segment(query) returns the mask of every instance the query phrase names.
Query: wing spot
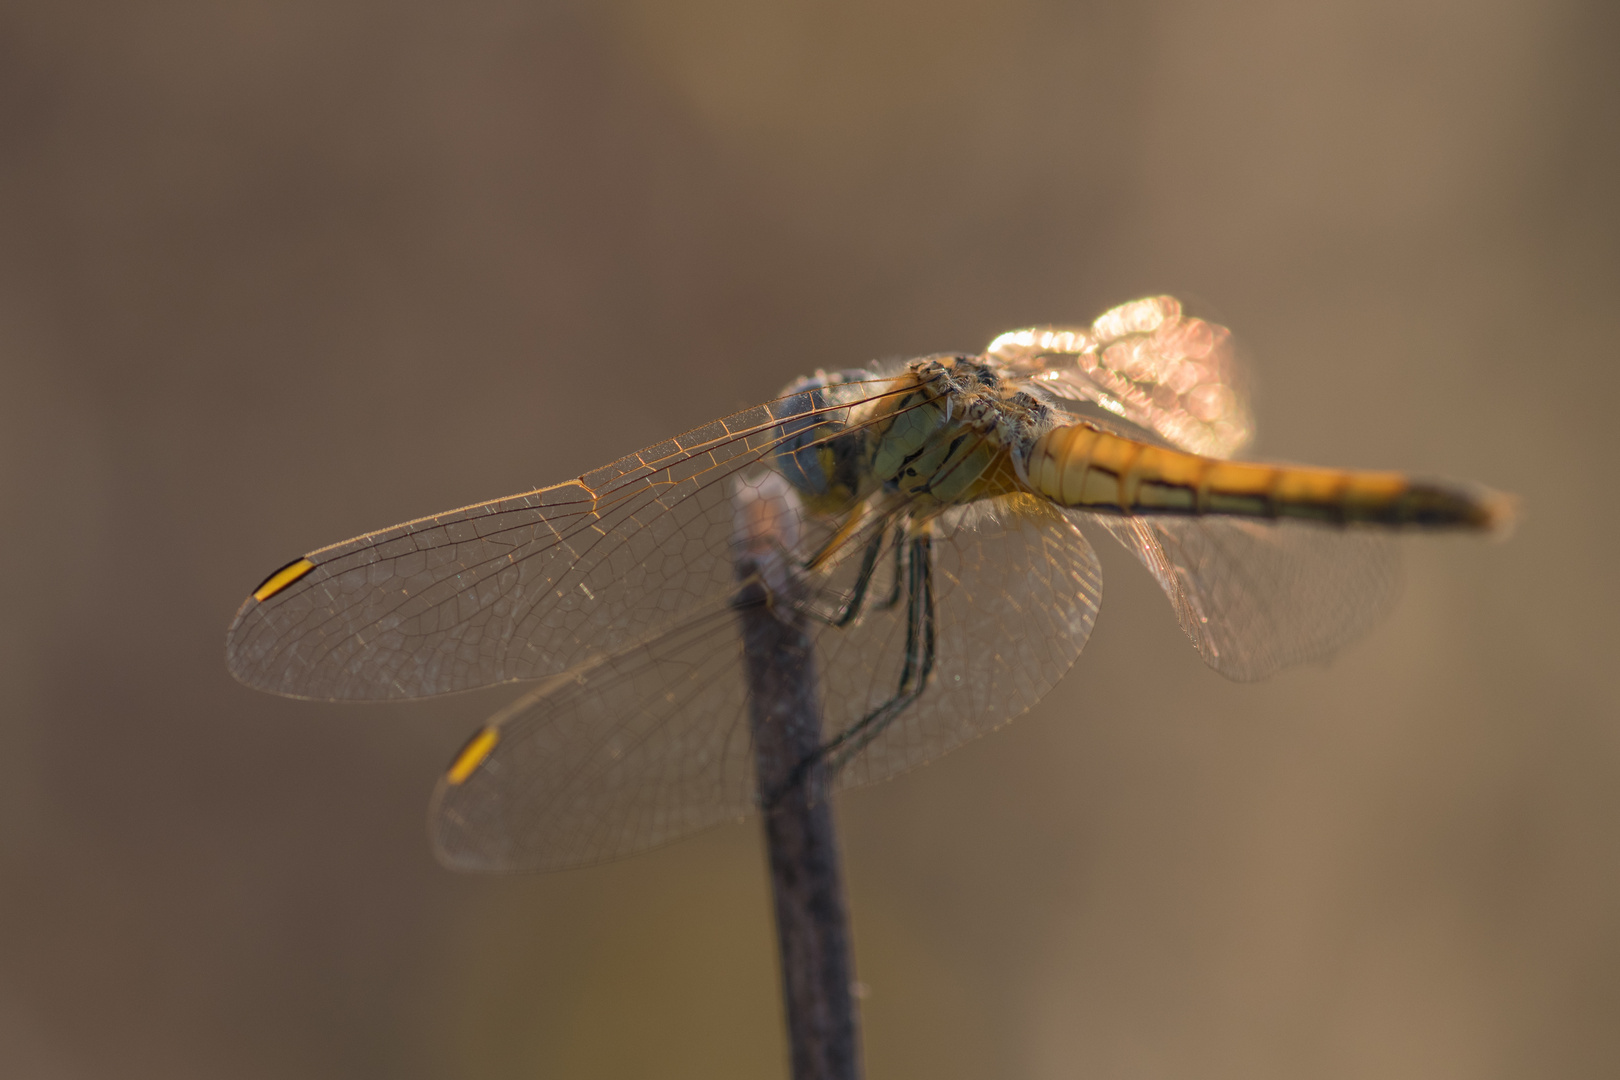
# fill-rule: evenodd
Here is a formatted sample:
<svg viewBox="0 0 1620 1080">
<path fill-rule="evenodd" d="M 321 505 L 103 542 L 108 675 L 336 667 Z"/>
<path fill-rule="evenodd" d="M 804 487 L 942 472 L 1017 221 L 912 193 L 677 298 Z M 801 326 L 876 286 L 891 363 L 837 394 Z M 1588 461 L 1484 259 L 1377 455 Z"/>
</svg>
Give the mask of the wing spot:
<svg viewBox="0 0 1620 1080">
<path fill-rule="evenodd" d="M 486 727 L 477 733 L 459 752 L 447 773 L 447 781 L 452 785 L 459 785 L 466 781 L 483 763 L 495 747 L 499 739 L 498 728 Z"/>
<path fill-rule="evenodd" d="M 297 581 L 314 569 L 316 565 L 305 557 L 291 562 L 268 576 L 254 591 L 252 595 L 255 600 L 262 603 Z"/>
</svg>

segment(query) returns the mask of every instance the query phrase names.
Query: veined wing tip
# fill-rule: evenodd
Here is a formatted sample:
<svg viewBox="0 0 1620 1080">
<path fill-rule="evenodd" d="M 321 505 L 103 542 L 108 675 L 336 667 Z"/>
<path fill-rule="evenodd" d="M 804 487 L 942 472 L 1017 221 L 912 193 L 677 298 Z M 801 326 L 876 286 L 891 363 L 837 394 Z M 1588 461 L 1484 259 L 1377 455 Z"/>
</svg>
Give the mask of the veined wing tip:
<svg viewBox="0 0 1620 1080">
<path fill-rule="evenodd" d="M 249 666 L 244 657 L 243 631 L 254 621 L 255 613 L 268 601 L 309 574 L 317 565 L 307 557 L 301 557 L 286 564 L 266 577 L 239 605 L 226 633 L 225 656 L 227 670 L 240 682 L 251 687 L 277 692 L 275 688 L 263 685 L 251 676 Z"/>
<path fill-rule="evenodd" d="M 465 850 L 448 847 L 440 831 L 440 822 L 430 820 L 429 829 L 429 842 L 436 861 L 447 870 L 459 873 L 469 873 L 488 872 L 502 868 L 491 864 L 487 860 Z"/>
<path fill-rule="evenodd" d="M 442 776 L 430 806 L 428 825 L 428 840 L 435 859 L 445 869 L 459 873 L 493 873 L 540 872 L 560 868 L 513 859 L 503 845 L 487 846 L 480 843 L 476 831 L 467 828 L 444 809 L 441 799 L 448 783 Z"/>
<path fill-rule="evenodd" d="M 239 607 L 225 635 L 224 656 L 226 670 L 237 682 L 254 689 L 262 689 L 251 676 L 250 666 L 244 656 L 244 644 L 241 635 L 244 625 L 254 608 L 258 607 L 258 602 L 250 595 Z"/>
</svg>

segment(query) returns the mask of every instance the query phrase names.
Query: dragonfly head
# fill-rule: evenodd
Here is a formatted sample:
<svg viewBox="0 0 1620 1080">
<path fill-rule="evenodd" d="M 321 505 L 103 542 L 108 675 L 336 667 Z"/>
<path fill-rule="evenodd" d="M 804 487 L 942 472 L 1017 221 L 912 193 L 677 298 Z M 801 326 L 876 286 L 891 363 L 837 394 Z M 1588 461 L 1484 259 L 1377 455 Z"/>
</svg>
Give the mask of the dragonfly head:
<svg viewBox="0 0 1620 1080">
<path fill-rule="evenodd" d="M 784 419 L 780 429 L 781 437 L 771 454 L 774 467 L 795 489 L 808 510 L 819 514 L 835 514 L 849 510 L 865 493 L 867 437 L 858 425 L 851 425 L 852 407 L 871 398 L 889 380 L 875 379 L 872 371 L 857 369 L 829 373 L 822 370 L 789 384 L 778 404 Z"/>
</svg>

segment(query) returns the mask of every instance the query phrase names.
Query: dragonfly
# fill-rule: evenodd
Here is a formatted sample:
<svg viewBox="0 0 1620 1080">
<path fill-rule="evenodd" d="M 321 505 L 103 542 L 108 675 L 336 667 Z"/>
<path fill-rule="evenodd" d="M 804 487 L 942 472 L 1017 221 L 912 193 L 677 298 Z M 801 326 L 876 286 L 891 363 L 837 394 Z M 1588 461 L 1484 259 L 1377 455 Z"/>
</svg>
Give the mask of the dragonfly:
<svg viewBox="0 0 1620 1080">
<path fill-rule="evenodd" d="M 227 634 L 227 667 L 245 685 L 291 697 L 337 702 L 418 698 L 510 683 L 529 684 L 471 738 L 439 779 L 430 808 L 430 835 L 440 860 L 462 870 L 554 870 L 622 858 L 758 809 L 738 608 L 750 586 L 810 627 L 824 726 L 820 754 L 828 792 L 894 777 L 1007 722 L 1037 703 L 1076 661 L 1098 614 L 1102 574 L 1088 535 L 1110 534 L 1149 569 L 1204 662 L 1229 679 L 1252 680 L 1334 653 L 1389 612 L 1398 587 L 1396 532 L 1419 529 L 1502 533 L 1514 514 L 1511 498 L 1482 487 L 1372 472 L 1236 461 L 1253 432 L 1247 377 L 1226 330 L 1162 295 L 1120 304 L 1085 327 L 1040 326 L 999 335 L 982 354 L 944 354 L 798 378 L 776 399 L 640 450 L 571 481 L 415 520 L 312 551 L 271 574 L 240 607 Z"/>
</svg>

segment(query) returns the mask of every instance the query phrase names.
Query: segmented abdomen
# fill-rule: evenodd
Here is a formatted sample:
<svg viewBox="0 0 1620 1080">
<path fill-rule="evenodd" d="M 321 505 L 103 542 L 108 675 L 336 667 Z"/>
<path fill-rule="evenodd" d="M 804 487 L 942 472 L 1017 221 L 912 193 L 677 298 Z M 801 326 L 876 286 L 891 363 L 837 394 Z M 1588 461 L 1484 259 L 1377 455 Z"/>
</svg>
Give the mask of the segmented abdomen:
<svg viewBox="0 0 1620 1080">
<path fill-rule="evenodd" d="M 1402 474 L 1225 461 L 1143 443 L 1083 423 L 1054 429 L 1034 442 L 1025 464 L 1032 489 L 1062 506 L 1132 513 L 1218 514 L 1258 518 L 1304 518 L 1331 522 L 1492 529 L 1505 525 L 1511 516 L 1511 501 L 1496 493 L 1410 479 Z"/>
</svg>

